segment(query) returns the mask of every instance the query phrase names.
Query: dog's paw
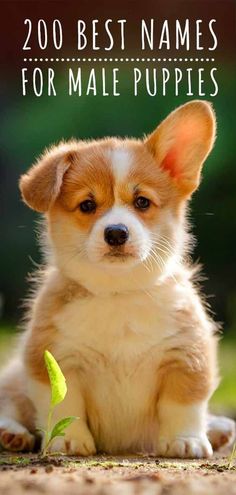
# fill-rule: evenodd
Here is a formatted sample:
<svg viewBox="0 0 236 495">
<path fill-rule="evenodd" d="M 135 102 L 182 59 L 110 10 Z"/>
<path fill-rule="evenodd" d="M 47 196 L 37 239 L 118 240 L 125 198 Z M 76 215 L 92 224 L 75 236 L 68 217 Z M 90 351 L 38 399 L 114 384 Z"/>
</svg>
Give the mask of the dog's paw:
<svg viewBox="0 0 236 495">
<path fill-rule="evenodd" d="M 226 417 L 209 415 L 208 419 L 207 430 L 207 435 L 209 440 L 212 445 L 213 449 L 216 450 L 224 446 L 232 444 L 235 440 L 236 436 L 236 426 L 235 421 L 231 419 Z"/>
<path fill-rule="evenodd" d="M 5 450 L 17 452 L 24 451 L 24 452 L 29 451 L 29 452 L 33 450 L 35 442 L 35 437 L 25 428 L 23 426 L 12 420 L 6 419 L 7 420 L 1 419 L 0 422 L 0 446 Z"/>
<path fill-rule="evenodd" d="M 71 431 L 66 432 L 65 437 L 61 437 L 55 438 L 49 447 L 48 452 L 61 452 L 70 455 L 84 456 L 88 456 L 96 454 L 96 449 L 94 441 L 92 435 L 89 430 L 86 426 L 81 427 L 77 426 L 77 429 L 74 429 Z"/>
<path fill-rule="evenodd" d="M 197 437 L 191 436 L 180 436 L 170 439 L 164 438 L 160 438 L 156 452 L 157 456 L 175 458 L 191 458 L 189 459 L 198 458 L 207 458 L 211 457 L 213 453 L 211 445 L 206 436 Z"/>
</svg>

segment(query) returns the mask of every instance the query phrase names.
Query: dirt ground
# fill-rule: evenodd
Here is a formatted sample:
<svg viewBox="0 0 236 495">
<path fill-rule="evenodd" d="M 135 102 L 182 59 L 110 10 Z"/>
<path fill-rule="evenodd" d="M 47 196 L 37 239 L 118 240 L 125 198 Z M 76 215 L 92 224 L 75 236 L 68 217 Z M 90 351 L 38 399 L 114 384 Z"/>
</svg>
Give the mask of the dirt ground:
<svg viewBox="0 0 236 495">
<path fill-rule="evenodd" d="M 206 461 L 200 460 L 173 460 L 157 459 L 153 457 L 135 456 L 121 457 L 99 456 L 87 458 L 53 456 L 41 461 L 37 455 L 28 455 L 20 456 L 2 453 L 0 457 L 0 495 L 42 495 L 46 494 L 59 495 L 147 495 L 236 495 L 236 464 L 234 460 L 229 466 L 229 453 L 225 452 L 216 456 L 211 460 Z"/>
</svg>

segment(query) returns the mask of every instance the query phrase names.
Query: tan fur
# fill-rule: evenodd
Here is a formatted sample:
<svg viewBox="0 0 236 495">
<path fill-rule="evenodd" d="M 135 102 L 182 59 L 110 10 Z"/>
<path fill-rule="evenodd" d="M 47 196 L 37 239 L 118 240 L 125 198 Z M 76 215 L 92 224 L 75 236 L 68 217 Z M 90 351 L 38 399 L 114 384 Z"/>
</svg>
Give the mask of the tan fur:
<svg viewBox="0 0 236 495">
<path fill-rule="evenodd" d="M 202 317 L 196 302 L 193 297 L 189 299 L 188 306 L 179 307 L 174 313 L 174 317 L 178 331 L 178 340 L 176 339 L 166 353 L 164 358 L 160 364 L 158 371 L 158 392 L 159 396 L 170 397 L 178 402 L 189 404 L 197 402 L 205 398 L 215 390 L 218 380 L 216 359 L 217 345 L 218 340 L 215 335 L 216 329 L 216 325 L 207 317 L 203 326 Z M 213 331 L 209 341 L 204 329 L 205 324 Z M 166 280 L 167 285 L 173 284 L 173 280 Z M 177 282 L 182 283 L 181 274 Z"/>
<path fill-rule="evenodd" d="M 57 197 L 60 191 L 61 186 L 64 174 L 69 167 L 71 162 L 71 152 L 67 153 L 65 152 L 65 148 L 63 145 L 58 149 L 53 149 L 41 160 L 31 168 L 30 173 L 22 176 L 20 180 L 20 189 L 24 197 L 25 202 L 32 208 L 39 212 L 43 212 L 47 211 L 51 204 Z"/>
<path fill-rule="evenodd" d="M 44 282 L 32 307 L 28 316 L 29 322 L 29 327 L 25 337 L 24 356 L 25 364 L 32 376 L 41 382 L 49 383 L 48 374 L 44 362 L 44 351 L 46 349 L 53 353 L 54 351 L 54 344 L 59 337 L 58 332 L 53 323 L 53 316 L 64 306 L 72 301 L 75 297 L 86 297 L 90 294 L 85 288 L 74 282 L 64 277 L 55 270 L 50 270 L 44 273 Z"/>
<path fill-rule="evenodd" d="M 33 404 L 27 396 L 26 377 L 21 363 L 18 359 L 14 359 L 11 363 L 2 373 L 0 380 L 1 395 L 0 396 L 0 410 L 8 410 L 10 415 L 12 408 L 12 404 L 16 411 L 16 419 L 31 432 L 35 432 L 35 410 Z"/>
<path fill-rule="evenodd" d="M 108 146 L 113 146 L 113 140 L 101 143 L 99 147 L 92 143 L 85 147 L 79 158 L 76 166 L 76 160 L 73 166 L 67 171 L 61 191 L 57 200 L 50 210 L 49 221 L 51 223 L 59 216 L 64 216 L 66 221 L 74 221 L 80 228 L 88 231 L 101 215 L 105 213 L 114 203 L 114 179 L 111 172 L 108 159 L 104 155 Z M 159 208 L 164 207 L 171 202 L 175 204 L 177 213 L 181 198 L 176 193 L 168 174 L 158 169 L 155 165 L 155 161 L 143 147 L 142 143 L 134 142 L 127 140 L 126 144 L 129 148 L 135 157 L 136 167 L 130 171 L 125 182 L 119 184 L 117 191 L 119 204 L 128 206 L 149 225 L 154 225 L 158 222 L 159 214 Z M 77 205 L 82 201 L 87 198 L 89 192 L 90 197 L 96 197 L 98 207 L 95 213 L 87 217 L 80 212 Z M 133 204 L 135 198 L 140 195 L 146 196 L 152 200 L 151 208 L 146 212 L 135 211 Z"/>
<path fill-rule="evenodd" d="M 171 349 L 166 355 L 158 371 L 158 387 L 160 396 L 169 397 L 179 403 L 188 404 L 199 402 L 209 396 L 215 389 L 217 384 L 216 373 L 214 368 L 215 362 L 215 343 L 213 339 L 210 343 L 202 341 L 193 344 L 188 347 L 183 347 Z"/>
<path fill-rule="evenodd" d="M 168 350 L 162 362 L 158 371 L 158 378 L 159 396 L 169 397 L 179 403 L 184 403 L 189 404 L 198 402 L 211 395 L 218 383 L 217 352 L 217 347 L 218 339 L 215 335 L 217 328 L 208 316 L 205 322 L 212 330 L 212 335 L 210 341 L 206 336 L 203 328 L 201 333 L 202 322 L 201 313 L 193 298 L 187 307 L 179 308 L 175 313 L 176 326 L 179 328 L 179 337 L 183 343 L 183 346 L 176 345 Z"/>
<path fill-rule="evenodd" d="M 55 414 L 58 421 L 62 416 L 75 415 L 81 417 L 78 425 L 71 425 L 60 444 L 54 444 L 55 449 L 83 455 L 95 454 L 96 448 L 110 453 L 142 451 L 171 456 L 211 456 L 211 448 L 206 436 L 206 410 L 207 402 L 217 383 L 215 324 L 211 320 L 191 279 L 193 270 L 186 264 L 185 255 L 189 248 L 189 236 L 185 216 L 189 196 L 198 185 L 203 162 L 210 151 L 214 141 L 215 123 L 213 111 L 207 102 L 189 102 L 174 112 L 145 140 L 108 138 L 100 141 L 62 143 L 46 152 L 37 163 L 21 178 L 20 185 L 23 198 L 28 205 L 46 215 L 48 244 L 46 248 L 48 263 L 43 279 L 32 301 L 20 356 L 23 375 L 26 379 L 26 394 L 21 394 L 23 407 L 14 393 L 14 384 L 11 375 L 5 381 L 0 393 L 0 402 L 4 390 L 20 411 L 27 407 L 29 396 L 36 411 L 35 425 L 45 427 L 50 392 L 43 357 L 45 349 L 50 350 L 58 361 L 67 379 L 68 395 Z M 127 242 L 114 248 L 104 241 L 105 228 L 111 224 L 126 224 L 129 234 Z M 80 210 L 80 203 L 86 200 L 94 200 L 97 208 L 89 214 Z M 141 195 L 150 200 L 150 206 L 145 210 L 137 209 L 136 201 Z"/>
<path fill-rule="evenodd" d="M 172 112 L 151 135 L 147 140 L 147 144 L 150 150 L 154 153 L 159 164 L 168 171 L 175 181 L 182 194 L 188 196 L 198 187 L 199 183 L 201 168 L 204 161 L 211 150 L 214 143 L 216 123 L 211 106 L 199 101 L 195 101 L 184 105 L 177 111 Z M 194 111 L 195 118 L 192 117 Z"/>
</svg>

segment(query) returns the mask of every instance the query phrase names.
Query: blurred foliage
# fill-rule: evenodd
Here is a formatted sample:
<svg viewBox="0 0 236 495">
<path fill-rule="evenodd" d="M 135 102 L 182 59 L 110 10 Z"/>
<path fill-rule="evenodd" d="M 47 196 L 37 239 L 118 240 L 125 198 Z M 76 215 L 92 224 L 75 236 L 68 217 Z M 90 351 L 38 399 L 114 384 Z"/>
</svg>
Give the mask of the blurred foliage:
<svg viewBox="0 0 236 495">
<path fill-rule="evenodd" d="M 1 291 L 3 303 L 3 315 L 5 319 L 14 319 L 19 317 L 19 304 L 26 292 L 25 275 L 34 268 L 32 261 L 39 262 L 40 257 L 33 232 L 37 215 L 22 205 L 17 185 L 19 175 L 28 168 L 45 147 L 60 140 L 75 137 L 80 139 L 101 137 L 105 135 L 135 136 L 139 137 L 151 131 L 173 108 L 193 98 L 183 94 L 178 97 L 174 97 L 174 89 L 170 88 L 166 97 L 159 95 L 155 97 L 147 96 L 144 87 L 138 97 L 133 96 L 130 81 L 125 77 L 124 69 L 120 83 L 121 97 L 83 96 L 68 96 L 62 87 L 64 83 L 59 76 L 57 81 L 58 97 L 38 97 L 32 96 L 22 97 L 14 86 L 5 87 L 0 133 L 1 147 L 1 163 L 0 176 L 2 203 L 2 240 L 0 244 L 1 264 Z M 228 327 L 232 327 L 236 322 L 236 295 L 235 278 L 233 274 L 234 266 L 236 234 L 235 209 L 235 182 L 236 178 L 235 155 L 235 125 L 236 103 L 234 88 L 235 75 L 230 66 L 218 71 L 219 93 L 213 101 L 218 119 L 218 136 L 215 148 L 208 160 L 204 172 L 204 179 L 192 202 L 192 217 L 193 230 L 198 242 L 194 254 L 194 259 L 199 259 L 204 265 L 204 273 L 208 278 L 203 284 L 207 295 L 215 294 L 209 300 L 219 320 L 226 321 Z"/>
<path fill-rule="evenodd" d="M 228 339 L 219 343 L 219 370 L 221 379 L 220 383 L 211 400 L 211 409 L 217 412 L 217 411 L 221 413 L 223 412 L 227 413 L 232 412 L 235 416 L 236 406 L 236 392 L 235 394 L 236 386 L 236 348 L 232 340 Z"/>
</svg>

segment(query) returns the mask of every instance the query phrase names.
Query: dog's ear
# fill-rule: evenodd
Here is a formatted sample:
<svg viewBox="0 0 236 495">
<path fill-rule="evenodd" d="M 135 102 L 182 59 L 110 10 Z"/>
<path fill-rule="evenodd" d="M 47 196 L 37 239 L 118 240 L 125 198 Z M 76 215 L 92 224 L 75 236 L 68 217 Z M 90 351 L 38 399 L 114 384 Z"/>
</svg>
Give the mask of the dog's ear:
<svg viewBox="0 0 236 495">
<path fill-rule="evenodd" d="M 153 133 L 146 138 L 145 142 L 150 152 L 154 155 L 158 165 L 168 172 L 175 181 L 176 186 L 180 189 L 183 194 L 189 195 L 197 188 L 199 184 L 202 165 L 212 148 L 214 143 L 216 130 L 216 124 L 215 115 L 210 103 L 199 100 L 195 100 L 184 105 L 178 108 L 169 115 L 157 128 Z"/>
<path fill-rule="evenodd" d="M 45 213 L 55 201 L 59 194 L 62 184 L 64 175 L 73 161 L 75 153 L 76 145 L 72 143 L 64 143 L 53 147 L 42 155 L 35 165 L 32 166 L 27 173 L 21 176 L 19 185 L 23 200 L 29 207 L 39 212 Z"/>
</svg>

